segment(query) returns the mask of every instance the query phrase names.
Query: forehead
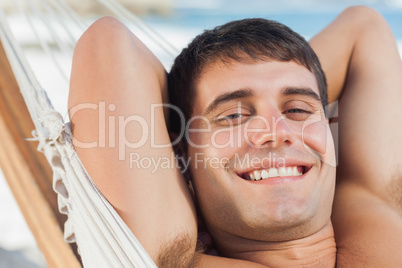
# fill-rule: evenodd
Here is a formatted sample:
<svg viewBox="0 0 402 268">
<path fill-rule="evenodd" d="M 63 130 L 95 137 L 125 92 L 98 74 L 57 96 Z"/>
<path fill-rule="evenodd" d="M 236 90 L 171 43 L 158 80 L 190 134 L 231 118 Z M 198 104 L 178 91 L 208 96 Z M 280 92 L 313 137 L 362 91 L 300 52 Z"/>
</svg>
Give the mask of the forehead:
<svg viewBox="0 0 402 268">
<path fill-rule="evenodd" d="M 318 86 L 314 74 L 305 67 L 293 61 L 288 62 L 270 61 L 246 62 L 240 62 L 232 61 L 228 63 L 217 62 L 209 65 L 205 68 L 200 76 L 196 85 L 197 92 L 194 104 L 194 114 L 202 114 L 205 110 L 208 104 L 213 101 L 215 97 L 225 93 L 229 93 L 241 89 L 247 89 L 252 91 L 255 97 L 276 97 L 280 94 L 281 90 L 287 87 L 302 88 L 310 88 L 319 95 Z"/>
</svg>

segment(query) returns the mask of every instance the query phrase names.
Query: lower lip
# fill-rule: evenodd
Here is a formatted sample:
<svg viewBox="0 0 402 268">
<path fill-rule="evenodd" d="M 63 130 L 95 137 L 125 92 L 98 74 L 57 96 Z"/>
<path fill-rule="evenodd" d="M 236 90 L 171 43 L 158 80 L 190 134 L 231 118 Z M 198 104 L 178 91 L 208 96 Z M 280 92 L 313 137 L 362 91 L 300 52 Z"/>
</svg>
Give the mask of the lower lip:
<svg viewBox="0 0 402 268">
<path fill-rule="evenodd" d="M 248 180 L 242 179 L 245 180 L 247 182 L 255 184 L 267 184 L 272 185 L 288 183 L 300 180 L 304 178 L 309 171 L 307 171 L 307 172 L 299 176 L 280 177 L 271 178 L 258 180 Z"/>
</svg>

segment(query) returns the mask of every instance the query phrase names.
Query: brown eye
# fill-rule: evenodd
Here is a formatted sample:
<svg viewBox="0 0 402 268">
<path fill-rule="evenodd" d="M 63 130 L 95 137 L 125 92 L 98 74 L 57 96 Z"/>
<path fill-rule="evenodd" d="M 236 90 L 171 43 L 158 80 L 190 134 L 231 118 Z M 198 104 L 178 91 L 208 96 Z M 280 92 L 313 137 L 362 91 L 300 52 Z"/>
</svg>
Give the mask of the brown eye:
<svg viewBox="0 0 402 268">
<path fill-rule="evenodd" d="M 236 122 L 241 120 L 241 118 L 245 115 L 237 113 L 235 113 L 216 119 L 215 121 L 219 123 L 229 123 L 236 124 Z"/>
<path fill-rule="evenodd" d="M 312 114 L 311 112 L 303 110 L 304 109 L 293 108 L 295 109 L 290 109 L 284 113 L 303 113 Z"/>
<path fill-rule="evenodd" d="M 284 113 L 289 119 L 297 121 L 301 121 L 305 120 L 312 114 L 314 114 L 310 111 L 308 111 L 301 109 L 297 108 L 293 108 L 284 112 Z"/>
<path fill-rule="evenodd" d="M 237 119 L 243 116 L 242 114 L 234 113 L 235 114 L 231 114 L 227 116 L 226 116 L 219 120 L 232 120 Z"/>
<path fill-rule="evenodd" d="M 240 113 L 231 113 L 226 115 L 222 115 L 214 120 L 214 121 L 220 125 L 226 125 L 230 126 L 233 125 L 237 125 L 241 124 L 246 121 L 250 114 L 242 112 L 238 112 Z"/>
</svg>

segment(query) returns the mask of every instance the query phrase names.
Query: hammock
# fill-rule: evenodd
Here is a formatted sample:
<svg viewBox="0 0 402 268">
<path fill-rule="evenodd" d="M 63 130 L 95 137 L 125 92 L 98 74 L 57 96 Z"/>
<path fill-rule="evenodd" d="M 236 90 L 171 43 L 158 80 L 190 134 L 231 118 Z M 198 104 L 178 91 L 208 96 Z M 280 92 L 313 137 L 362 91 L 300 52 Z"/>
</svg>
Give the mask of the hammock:
<svg viewBox="0 0 402 268">
<path fill-rule="evenodd" d="M 68 216 L 64 229 L 64 239 L 68 242 L 76 242 L 78 246 L 78 251 L 85 267 L 157 267 L 153 261 L 130 230 L 95 185 L 86 171 L 76 153 L 72 144 L 72 138 L 70 124 L 64 122 L 62 114 L 54 109 L 46 93 L 43 89 L 27 61 L 21 48 L 15 39 L 8 25 L 4 12 L 0 9 L 0 33 L 1 41 L 35 127 L 33 140 L 39 141 L 38 150 L 42 151 L 50 164 L 53 171 L 53 188 L 57 195 L 59 211 Z M 60 0 L 27 0 L 24 5 L 20 0 L 16 2 L 20 11 L 24 12 L 26 20 L 32 25 L 42 22 L 47 27 L 52 42 L 56 44 L 62 54 L 71 59 L 74 47 L 78 36 L 88 27 L 72 9 Z M 178 52 L 118 3 L 107 0 L 98 0 L 101 4 L 108 8 L 121 20 L 125 23 L 136 27 L 136 34 L 141 33 L 140 38 L 148 40 L 147 44 L 152 50 L 158 49 L 164 53 L 166 59 L 171 59 Z M 62 75 L 64 82 L 68 85 L 68 76 L 58 62 L 53 50 L 46 40 L 41 39 L 39 31 L 33 27 L 32 32 L 37 36 L 44 51 L 49 54 Z M 68 29 L 73 26 L 76 31 Z M 29 9 L 30 15 L 26 14 Z"/>
</svg>

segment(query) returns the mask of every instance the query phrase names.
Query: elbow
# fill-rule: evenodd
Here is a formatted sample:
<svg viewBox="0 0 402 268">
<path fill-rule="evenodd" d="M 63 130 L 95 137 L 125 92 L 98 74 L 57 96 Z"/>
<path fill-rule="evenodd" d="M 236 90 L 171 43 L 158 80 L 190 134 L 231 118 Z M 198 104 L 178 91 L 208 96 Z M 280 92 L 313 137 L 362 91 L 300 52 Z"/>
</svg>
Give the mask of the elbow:
<svg viewBox="0 0 402 268">
<path fill-rule="evenodd" d="M 79 58 L 86 58 L 103 57 L 113 52 L 115 47 L 117 47 L 122 44 L 125 44 L 130 37 L 128 33 L 129 31 L 124 24 L 123 25 L 120 21 L 113 17 L 104 17 L 99 19 L 90 26 L 82 35 L 78 41 L 75 48 L 74 52 L 73 61 Z"/>
<path fill-rule="evenodd" d="M 384 27 L 389 28 L 387 23 L 383 16 L 379 12 L 374 9 L 370 7 L 364 6 L 352 6 L 347 8 L 340 14 L 349 18 L 351 23 L 351 27 L 355 27 L 359 32 L 366 31 L 372 31 L 377 29 L 384 30 Z"/>
</svg>

